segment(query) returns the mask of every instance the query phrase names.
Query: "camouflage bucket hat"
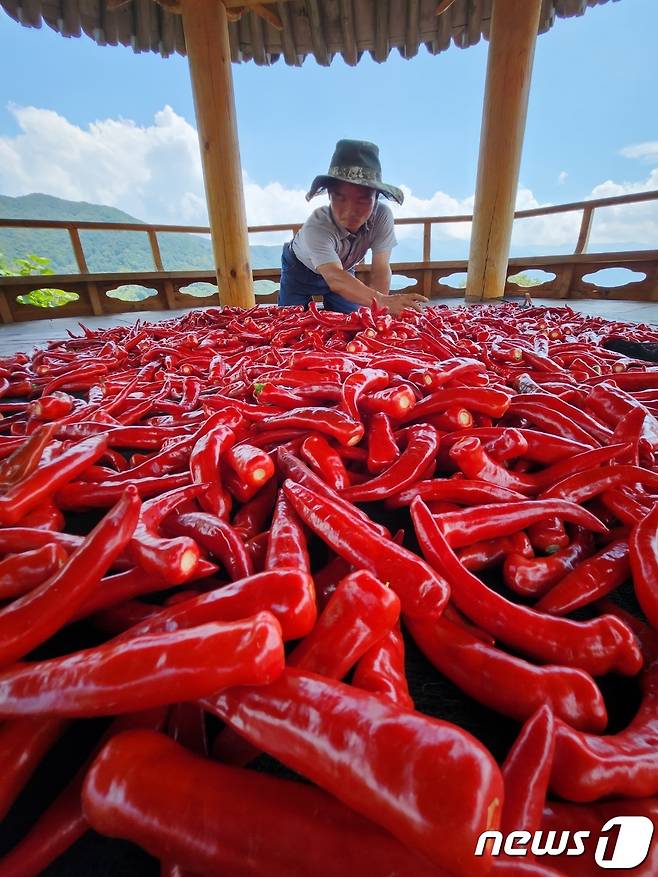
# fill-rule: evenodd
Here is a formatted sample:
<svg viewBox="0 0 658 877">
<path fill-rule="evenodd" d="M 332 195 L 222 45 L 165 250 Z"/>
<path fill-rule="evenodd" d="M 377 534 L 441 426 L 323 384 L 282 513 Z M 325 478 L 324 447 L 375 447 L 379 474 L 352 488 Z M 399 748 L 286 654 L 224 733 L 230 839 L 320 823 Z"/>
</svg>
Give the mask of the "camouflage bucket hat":
<svg viewBox="0 0 658 877">
<path fill-rule="evenodd" d="M 344 139 L 337 142 L 327 174 L 316 176 L 306 196 L 306 200 L 310 200 L 316 195 L 326 190 L 329 181 L 337 181 L 346 182 L 374 189 L 401 205 L 405 197 L 399 188 L 382 182 L 381 169 L 378 147 L 373 143 L 365 141 L 349 140 Z"/>
</svg>

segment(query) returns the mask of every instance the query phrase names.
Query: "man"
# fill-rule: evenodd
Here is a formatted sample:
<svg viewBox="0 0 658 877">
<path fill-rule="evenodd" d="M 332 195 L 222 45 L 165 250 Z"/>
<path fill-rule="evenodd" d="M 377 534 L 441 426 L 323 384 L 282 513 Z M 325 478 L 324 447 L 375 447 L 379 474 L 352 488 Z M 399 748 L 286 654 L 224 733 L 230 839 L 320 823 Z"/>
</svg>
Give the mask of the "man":
<svg viewBox="0 0 658 877">
<path fill-rule="evenodd" d="M 315 178 L 307 195 L 307 200 L 326 190 L 331 204 L 315 210 L 294 237 L 283 249 L 281 279 L 278 300 L 279 306 L 302 305 L 306 308 L 314 295 L 322 295 L 325 309 L 347 313 L 370 304 L 372 300 L 397 315 L 406 307 L 419 309 L 428 298 L 416 293 L 390 294 L 390 253 L 396 242 L 393 217 L 391 209 L 379 201 L 380 194 L 401 204 L 404 194 L 397 188 L 382 182 L 378 147 L 373 143 L 351 140 L 340 140 L 336 145 L 328 173 Z M 369 287 L 355 277 L 354 269 L 370 248 L 373 252 Z"/>
</svg>

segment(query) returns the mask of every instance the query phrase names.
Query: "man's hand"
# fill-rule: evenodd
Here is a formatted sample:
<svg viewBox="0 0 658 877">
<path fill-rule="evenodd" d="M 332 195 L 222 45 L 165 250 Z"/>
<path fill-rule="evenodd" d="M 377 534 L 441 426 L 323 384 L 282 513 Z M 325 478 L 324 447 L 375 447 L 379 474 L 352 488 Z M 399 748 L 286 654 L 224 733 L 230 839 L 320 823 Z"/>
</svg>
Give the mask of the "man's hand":
<svg viewBox="0 0 658 877">
<path fill-rule="evenodd" d="M 381 307 L 387 307 L 392 315 L 397 316 L 406 308 L 414 309 L 418 311 L 422 311 L 422 305 L 428 303 L 429 299 L 419 293 L 404 293 L 381 295 L 377 295 L 377 304 Z"/>
</svg>

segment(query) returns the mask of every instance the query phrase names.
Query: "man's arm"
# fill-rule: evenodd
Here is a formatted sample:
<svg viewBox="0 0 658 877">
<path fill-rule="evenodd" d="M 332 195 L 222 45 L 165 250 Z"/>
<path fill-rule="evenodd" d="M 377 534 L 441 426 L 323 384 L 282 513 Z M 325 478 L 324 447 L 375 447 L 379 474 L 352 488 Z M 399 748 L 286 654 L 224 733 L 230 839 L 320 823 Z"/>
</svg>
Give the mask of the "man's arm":
<svg viewBox="0 0 658 877">
<path fill-rule="evenodd" d="M 395 315 L 399 315 L 405 307 L 419 309 L 421 304 L 429 301 L 424 296 L 414 293 L 388 295 L 383 294 L 376 289 L 365 285 L 337 262 L 332 262 L 317 266 L 316 270 L 322 276 L 332 292 L 336 292 L 347 300 L 362 306 L 369 306 L 374 297 L 379 307 L 388 307 L 390 312 Z"/>
<path fill-rule="evenodd" d="M 337 262 L 332 262 L 317 266 L 317 271 L 323 278 L 332 292 L 336 292 L 349 301 L 362 306 L 369 306 L 373 298 L 379 297 L 377 290 L 365 285 Z"/>
<path fill-rule="evenodd" d="M 390 267 L 390 250 L 373 253 L 370 277 L 370 286 L 375 289 L 383 295 L 389 295 L 392 273 Z"/>
</svg>

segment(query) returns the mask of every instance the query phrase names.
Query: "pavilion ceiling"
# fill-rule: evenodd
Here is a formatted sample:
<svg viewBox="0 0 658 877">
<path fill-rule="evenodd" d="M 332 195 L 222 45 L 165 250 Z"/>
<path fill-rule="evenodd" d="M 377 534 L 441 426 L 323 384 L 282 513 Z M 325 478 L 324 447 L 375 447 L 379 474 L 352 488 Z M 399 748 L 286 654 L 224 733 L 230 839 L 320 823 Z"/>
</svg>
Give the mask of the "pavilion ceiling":
<svg viewBox="0 0 658 877">
<path fill-rule="evenodd" d="M 439 4 L 437 0 L 287 0 L 267 4 L 267 17 L 247 9 L 239 19 L 229 22 L 231 53 L 233 62 L 255 61 L 257 65 L 270 65 L 282 58 L 287 65 L 300 66 L 309 55 L 325 67 L 339 54 L 352 66 L 367 52 L 378 62 L 384 62 L 391 51 L 398 50 L 403 57 L 412 58 L 423 45 L 432 55 L 444 51 L 453 43 L 463 49 L 488 37 L 492 0 L 455 0 Z M 167 56 L 175 53 L 186 54 L 181 16 L 166 7 L 175 5 L 174 0 L 162 0 L 163 5 L 153 0 L 0 0 L 0 4 L 11 17 L 28 27 L 39 27 L 44 23 L 68 38 L 85 34 L 101 45 L 126 45 L 138 52 L 152 51 Z M 609 2 L 605 0 L 543 0 L 539 33 L 549 30 L 558 18 L 567 18 L 584 14 L 589 8 Z M 448 6 L 442 14 L 436 15 L 437 6 Z M 236 6 L 239 0 L 228 0 L 227 6 Z"/>
</svg>

